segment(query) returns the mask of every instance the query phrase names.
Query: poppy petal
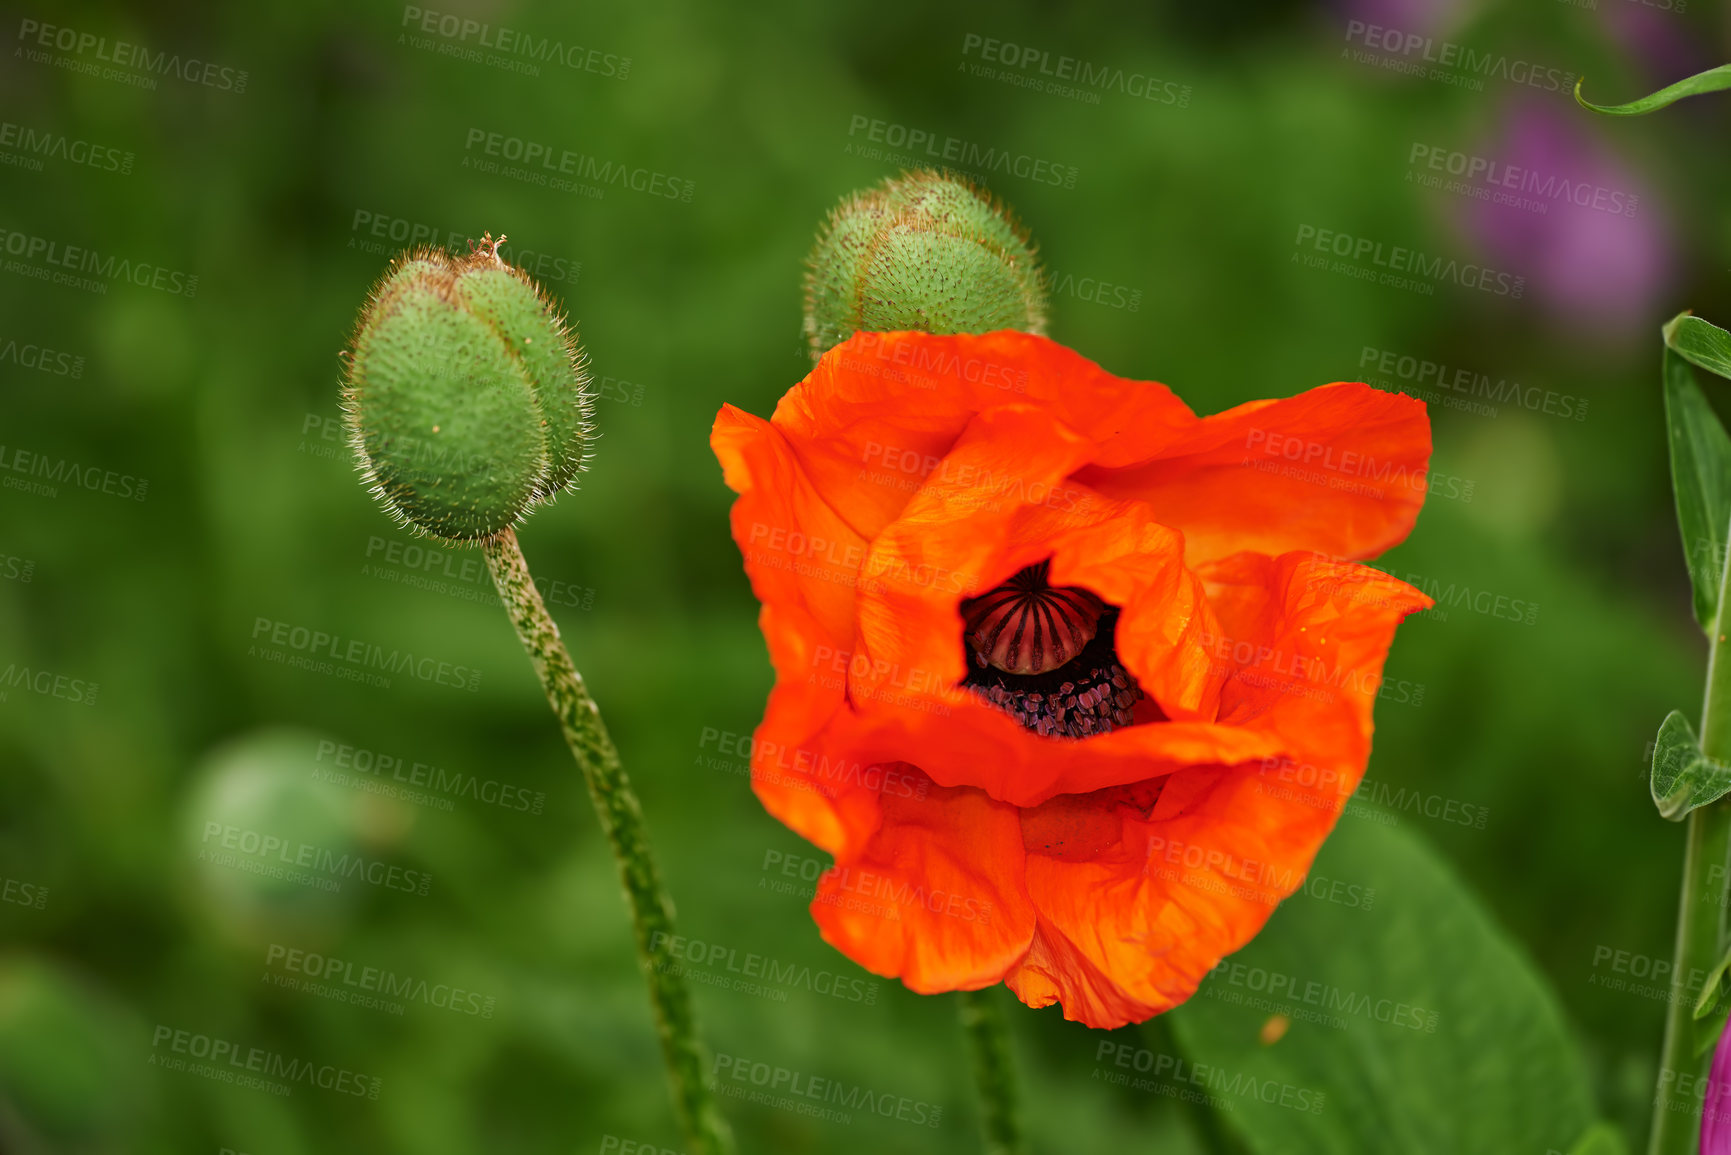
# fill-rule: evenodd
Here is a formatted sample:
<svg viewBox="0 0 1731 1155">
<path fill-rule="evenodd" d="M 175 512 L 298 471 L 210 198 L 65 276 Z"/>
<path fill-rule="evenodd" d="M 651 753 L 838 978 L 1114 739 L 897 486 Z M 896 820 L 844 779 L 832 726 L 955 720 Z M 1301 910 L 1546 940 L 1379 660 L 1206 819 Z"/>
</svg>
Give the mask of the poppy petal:
<svg viewBox="0 0 1731 1155">
<path fill-rule="evenodd" d="M 1005 980 L 1024 1002 L 1036 1007 L 1060 1000 L 1067 1018 L 1105 1029 L 1143 1020 L 1189 998 L 1207 972 L 1258 932 L 1277 903 L 1301 883 L 1310 861 L 1332 823 L 1332 813 L 1293 800 L 1272 806 L 1257 788 L 1258 769 L 1241 767 L 1188 772 L 1207 784 L 1182 812 L 1167 819 L 1091 795 L 1094 810 L 1115 815 L 1120 825 L 1118 840 L 1087 854 L 1051 854 L 1029 849 L 1027 885 L 1039 914 L 1039 931 L 1026 959 Z M 1024 829 L 1035 832 L 1047 819 L 1040 807 L 1024 812 Z M 1071 795 L 1046 806 L 1077 806 Z"/>
<path fill-rule="evenodd" d="M 882 823 L 857 855 L 838 863 L 822 877 L 811 910 L 826 940 L 870 971 L 902 981 L 917 993 L 977 988 L 997 983 L 1026 950 L 1034 932 L 1034 913 L 1021 880 L 1025 858 L 1017 808 L 992 800 L 979 790 L 940 788 L 909 768 L 901 769 L 901 783 L 919 782 L 915 790 L 885 788 L 881 796 Z"/>
<path fill-rule="evenodd" d="M 726 405 L 716 419 L 711 441 L 729 486 L 739 494 L 731 513 L 733 533 L 744 555 L 746 570 L 762 606 L 759 619 L 778 678 L 763 720 L 754 734 L 751 755 L 754 789 L 768 810 L 792 829 L 832 853 L 844 852 L 876 823 L 875 793 L 844 774 L 824 777 L 816 770 L 831 768 L 808 755 L 809 741 L 843 705 L 843 682 L 817 676 L 825 654 L 850 651 L 855 629 L 855 577 L 866 547 L 816 493 L 778 432 L 770 423 Z"/>
<path fill-rule="evenodd" d="M 998 798 L 1026 806 L 1055 792 L 1147 778 L 1167 743 L 1190 746 L 1214 736 L 1223 760 L 1264 756 L 1274 748 L 1264 742 L 1246 743 L 1186 724 L 1212 722 L 1222 678 L 1213 675 L 1202 641 L 1217 631 L 1201 582 L 1182 567 L 1182 540 L 1135 503 L 1108 501 L 1062 480 L 1089 446 L 1034 406 L 1007 406 L 979 415 L 900 517 L 876 539 L 861 579 L 859 656 L 849 671 L 847 740 L 862 757 L 915 761 L 940 784 L 978 786 Z M 1082 585 L 1121 606 L 1119 656 L 1174 723 L 1166 726 L 1132 727 L 1082 742 L 1035 735 L 972 693 L 957 689 L 966 674 L 960 603 L 1049 556 L 1054 583 Z"/>
<path fill-rule="evenodd" d="M 1432 439 L 1423 402 L 1356 383 L 1335 383 L 1281 400 L 1252 402 L 1201 420 L 1197 429 L 1137 464 L 1114 468 L 1099 463 L 1081 471 L 1076 479 L 1108 496 L 1146 500 L 1162 523 L 1184 532 L 1191 564 L 1246 550 L 1274 555 L 1298 549 L 1346 558 L 1371 558 L 1403 540 L 1413 527 L 1426 493 Z"/>
<path fill-rule="evenodd" d="M 1295 755 L 1357 766 L 1360 775 L 1370 747 L 1373 705 L 1385 688 L 1381 671 L 1396 628 L 1405 617 L 1435 603 L 1412 586 L 1366 565 L 1336 562 L 1304 551 L 1272 558 L 1247 552 L 1198 568 L 1222 621 L 1222 634 L 1209 640 L 1210 655 L 1227 677 L 1221 692 L 1220 722 L 1280 732 Z"/>
<path fill-rule="evenodd" d="M 1203 568 L 1225 626 L 1237 632 L 1219 660 L 1230 671 L 1221 694 L 1221 720 L 1282 734 L 1290 751 L 1257 764 L 1224 767 L 1194 766 L 1159 781 L 1153 803 L 1117 788 L 1081 800 L 1067 795 L 1023 811 L 1023 829 L 1038 833 L 1052 826 L 1052 812 L 1085 808 L 1118 820 L 1118 838 L 1098 837 L 1087 845 L 1053 845 L 1050 837 L 1029 840 L 1028 889 L 1040 913 L 1040 933 L 1021 969 L 1006 980 L 1030 1006 L 1062 1000 L 1067 1017 L 1107 1028 L 1146 1018 L 1188 998 L 1209 970 L 1255 935 L 1278 903 L 1300 885 L 1319 847 L 1361 780 L 1369 753 L 1372 705 L 1382 685 L 1381 666 L 1395 627 L 1407 614 L 1432 603 L 1423 593 L 1377 570 L 1297 553 L 1271 558 L 1245 553 Z"/>
<path fill-rule="evenodd" d="M 859 333 L 825 354 L 809 376 L 783 396 L 772 418 L 826 499 L 862 537 L 871 538 L 894 520 L 977 414 L 1003 405 L 1024 404 L 1043 408 L 1078 435 L 1097 444 L 1121 437 L 1136 445 L 1163 444 L 1198 422 L 1193 413 L 1164 385 L 1116 378 L 1079 354 L 1045 338 L 1012 330 L 982 335 L 935 336 L 913 332 Z"/>
</svg>

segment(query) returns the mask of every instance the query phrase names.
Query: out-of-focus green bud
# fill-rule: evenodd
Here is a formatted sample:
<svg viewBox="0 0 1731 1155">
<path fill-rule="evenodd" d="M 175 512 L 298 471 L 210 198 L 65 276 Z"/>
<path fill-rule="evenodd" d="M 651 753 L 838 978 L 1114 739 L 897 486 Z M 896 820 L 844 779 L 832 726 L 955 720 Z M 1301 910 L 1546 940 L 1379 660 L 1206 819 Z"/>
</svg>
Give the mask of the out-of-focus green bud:
<svg viewBox="0 0 1731 1155">
<path fill-rule="evenodd" d="M 961 178 L 921 169 L 849 197 L 831 213 L 808 261 L 804 327 L 814 359 L 858 331 L 918 330 L 936 334 L 979 333 L 1011 328 L 1042 334 L 1045 324 L 1045 289 L 1031 242 L 1006 208 Z"/>
<path fill-rule="evenodd" d="M 418 531 L 451 541 L 485 539 L 513 526 L 536 504 L 554 497 L 574 480 L 586 457 L 591 402 L 581 351 L 558 311 L 529 277 L 497 256 L 498 242 L 488 237 L 463 258 L 430 248 L 402 256 L 375 287 L 361 314 L 347 362 L 344 408 L 363 476 L 391 514 Z"/>
</svg>

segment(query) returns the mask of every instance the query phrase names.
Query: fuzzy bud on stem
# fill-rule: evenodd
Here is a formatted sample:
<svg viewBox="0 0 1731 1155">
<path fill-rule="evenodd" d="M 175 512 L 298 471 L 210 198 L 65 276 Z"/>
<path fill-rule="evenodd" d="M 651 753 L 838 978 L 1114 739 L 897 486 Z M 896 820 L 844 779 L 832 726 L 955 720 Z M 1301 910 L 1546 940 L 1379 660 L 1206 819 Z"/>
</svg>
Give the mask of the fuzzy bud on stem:
<svg viewBox="0 0 1731 1155">
<path fill-rule="evenodd" d="M 554 497 L 573 481 L 585 462 L 591 404 L 581 353 L 561 315 L 529 277 L 497 256 L 498 242 L 489 236 L 460 258 L 436 249 L 421 249 L 400 257 L 370 293 L 346 359 L 343 407 L 364 479 L 392 515 L 419 532 L 454 541 L 482 540 L 513 526 L 535 506 Z"/>
<path fill-rule="evenodd" d="M 858 331 L 916 330 L 937 334 L 980 333 L 1010 328 L 1043 334 L 1046 310 L 1045 288 L 1030 239 L 1006 208 L 960 177 L 921 169 L 886 181 L 876 188 L 850 196 L 829 215 L 808 261 L 804 329 L 814 359 Z"/>
</svg>

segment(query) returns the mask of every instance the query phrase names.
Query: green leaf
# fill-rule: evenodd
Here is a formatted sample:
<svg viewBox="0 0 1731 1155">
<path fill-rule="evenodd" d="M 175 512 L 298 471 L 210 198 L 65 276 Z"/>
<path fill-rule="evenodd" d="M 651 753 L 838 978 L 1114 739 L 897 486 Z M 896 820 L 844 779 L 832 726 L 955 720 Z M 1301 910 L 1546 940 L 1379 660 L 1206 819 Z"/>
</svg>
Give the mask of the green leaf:
<svg viewBox="0 0 1731 1155">
<path fill-rule="evenodd" d="M 1651 773 L 1651 794 L 1661 816 L 1672 821 L 1680 821 L 1691 811 L 1731 792 L 1731 768 L 1705 755 L 1690 724 L 1681 712 L 1673 710 L 1664 720 L 1655 743 Z"/>
<path fill-rule="evenodd" d="M 1185 1086 L 1220 1100 L 1221 1116 L 1260 1155 L 1341 1155 L 1345 1153 L 1424 1155 L 1526 1155 L 1569 1150 L 1595 1120 L 1586 1070 L 1547 984 L 1432 850 L 1402 828 L 1348 820 L 1330 837 L 1312 873 L 1339 902 L 1307 895 L 1283 905 L 1256 939 L 1213 971 L 1193 998 L 1167 1017 L 1189 1064 Z M 1375 891 L 1374 907 L 1351 905 L 1355 887 Z M 1278 1014 L 1289 1020 L 1284 1034 L 1267 1029 Z"/>
<path fill-rule="evenodd" d="M 1582 107 L 1602 114 L 1623 116 L 1642 115 L 1665 107 L 1684 97 L 1731 88 L 1731 65 L 1723 65 L 1687 78 L 1640 99 L 1626 104 L 1606 106 L 1588 102 L 1581 94 L 1585 76 L 1578 80 L 1575 90 L 1575 98 Z"/>
<path fill-rule="evenodd" d="M 1731 333 L 1685 311 L 1673 319 L 1662 329 L 1666 345 L 1692 364 L 1724 378 L 1731 379 Z"/>
<path fill-rule="evenodd" d="M 1570 1155 L 1627 1155 L 1628 1147 L 1622 1134 L 1614 1126 L 1602 1121 L 1594 1124 L 1576 1140 L 1575 1144 L 1568 1149 Z"/>
<path fill-rule="evenodd" d="M 1663 361 L 1663 385 L 1674 494 L 1693 589 L 1695 617 L 1710 637 L 1713 633 L 1731 515 L 1731 439 L 1694 379 L 1689 360 L 1698 357 L 1711 368 L 1719 352 L 1718 340 L 1695 325 L 1685 325 L 1686 313 L 1665 326 L 1666 343 Z M 1725 337 L 1724 332 L 1702 322 L 1706 329 Z M 1673 349 L 1674 339 L 1684 347 Z"/>
<path fill-rule="evenodd" d="M 1724 1030 L 1727 1018 L 1731 1016 L 1731 1002 L 1720 1000 L 1712 1009 L 1693 1023 L 1693 1055 L 1699 1059 L 1714 1048 Z"/>
<path fill-rule="evenodd" d="M 1731 951 L 1711 971 L 1703 984 L 1692 1012 L 1692 1017 L 1696 1020 L 1702 1019 L 1712 1011 L 1723 990 L 1723 980 L 1727 967 L 1731 965 Z"/>
</svg>

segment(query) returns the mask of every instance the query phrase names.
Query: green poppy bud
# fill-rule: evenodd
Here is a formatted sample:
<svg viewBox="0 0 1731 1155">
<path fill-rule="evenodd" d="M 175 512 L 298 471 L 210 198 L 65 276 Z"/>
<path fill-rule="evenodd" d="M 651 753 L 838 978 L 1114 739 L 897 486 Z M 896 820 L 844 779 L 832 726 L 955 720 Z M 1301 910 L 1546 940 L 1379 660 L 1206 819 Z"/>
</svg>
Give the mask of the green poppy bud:
<svg viewBox="0 0 1731 1155">
<path fill-rule="evenodd" d="M 516 524 L 536 504 L 551 499 L 571 483 L 585 462 L 591 404 L 581 352 L 560 314 L 529 277 L 497 256 L 498 242 L 489 237 L 463 258 L 428 248 L 401 256 L 373 290 L 363 310 L 348 357 L 343 399 L 351 437 L 365 479 L 390 513 L 415 530 L 458 542 L 488 538 Z"/>
<path fill-rule="evenodd" d="M 851 196 L 830 214 L 808 262 L 804 327 L 814 359 L 858 331 L 918 330 L 936 334 L 979 333 L 1008 328 L 1043 334 L 1045 323 L 1045 288 L 1030 240 L 1005 207 L 962 179 L 923 169 L 884 181 L 882 186 Z"/>
</svg>

